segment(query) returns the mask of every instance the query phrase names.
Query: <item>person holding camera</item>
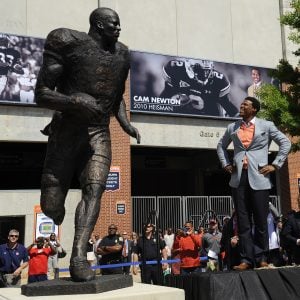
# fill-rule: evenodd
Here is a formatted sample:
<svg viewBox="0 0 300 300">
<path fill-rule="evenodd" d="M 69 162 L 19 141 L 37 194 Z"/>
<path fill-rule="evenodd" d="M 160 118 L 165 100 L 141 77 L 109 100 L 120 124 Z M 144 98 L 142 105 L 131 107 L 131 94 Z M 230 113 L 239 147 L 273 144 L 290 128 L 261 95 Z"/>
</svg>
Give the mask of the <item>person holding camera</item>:
<svg viewBox="0 0 300 300">
<path fill-rule="evenodd" d="M 59 268 L 58 267 L 58 248 L 62 246 L 61 245 L 55 233 L 54 232 L 50 234 L 49 239 L 49 244 L 53 245 L 54 248 L 56 252 L 49 256 L 48 261 L 48 271 L 47 275 L 49 279 L 51 272 L 55 273 L 55 269 Z"/>
<path fill-rule="evenodd" d="M 196 272 L 200 272 L 200 266 L 199 251 L 201 247 L 202 243 L 202 234 L 195 234 L 194 229 L 193 223 L 191 221 L 187 221 L 182 229 L 183 230 L 178 231 L 178 235 L 181 237 L 176 241 L 176 249 L 173 244 L 173 256 L 178 254 L 181 262 L 180 267 L 180 274 L 188 274 Z"/>
<path fill-rule="evenodd" d="M 54 246 L 50 243 L 48 238 L 44 239 L 46 238 L 39 236 L 35 242 L 30 245 L 27 249 L 30 257 L 29 263 L 28 276 L 28 283 L 30 283 L 48 280 L 47 274 L 48 268 L 48 260 L 49 256 L 56 253 Z"/>
</svg>

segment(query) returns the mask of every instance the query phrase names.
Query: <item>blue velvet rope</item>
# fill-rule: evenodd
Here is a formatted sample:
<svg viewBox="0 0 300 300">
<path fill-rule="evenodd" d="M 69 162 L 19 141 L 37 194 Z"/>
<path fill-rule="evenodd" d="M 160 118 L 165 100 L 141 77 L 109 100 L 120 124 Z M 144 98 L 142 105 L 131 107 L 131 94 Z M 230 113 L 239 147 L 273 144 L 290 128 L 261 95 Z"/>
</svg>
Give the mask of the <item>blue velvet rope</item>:
<svg viewBox="0 0 300 300">
<path fill-rule="evenodd" d="M 140 261 L 136 262 L 130 262 L 126 263 L 114 264 L 102 265 L 92 266 L 91 269 L 96 270 L 96 269 L 115 268 L 128 266 L 135 265 L 139 265 L 143 263 Z M 169 260 L 161 260 L 160 263 L 162 264 L 166 263 L 171 264 L 180 262 L 180 259 L 173 259 Z M 149 265 L 153 265 L 157 264 L 157 260 L 153 260 L 151 261 L 146 261 L 146 264 Z M 62 268 L 58 270 L 60 271 L 58 272 L 69 272 L 69 268 Z M 201 262 L 209 260 L 208 259 L 208 257 L 201 257 L 199 258 Z"/>
</svg>

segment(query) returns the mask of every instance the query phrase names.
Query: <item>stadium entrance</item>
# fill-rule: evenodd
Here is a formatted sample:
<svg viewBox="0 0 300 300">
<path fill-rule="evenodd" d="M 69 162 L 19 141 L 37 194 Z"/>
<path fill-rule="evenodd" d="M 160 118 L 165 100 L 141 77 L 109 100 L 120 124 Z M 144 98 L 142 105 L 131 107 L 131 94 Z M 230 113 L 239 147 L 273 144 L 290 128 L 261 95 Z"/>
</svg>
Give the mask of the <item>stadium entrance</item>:
<svg viewBox="0 0 300 300">
<path fill-rule="evenodd" d="M 215 150 L 197 149 L 152 148 L 142 147 L 132 147 L 132 153 L 131 157 L 132 161 L 132 196 L 154 196 L 158 195 L 162 196 L 173 195 L 179 196 L 186 195 L 195 196 L 204 195 L 208 196 L 213 195 L 230 195 L 231 191 L 228 185 L 229 177 L 222 169 L 219 163 L 217 155 Z"/>
<path fill-rule="evenodd" d="M 225 173 L 220 164 L 217 155 L 216 150 L 202 149 L 159 148 L 141 147 L 132 147 L 131 154 L 132 163 L 131 188 L 132 196 L 221 196 L 231 195 L 231 190 L 229 186 L 230 175 Z M 270 194 L 277 195 L 276 186 L 276 174 L 272 172 L 273 187 Z M 269 156 L 270 163 L 274 158 L 276 153 L 272 152 Z"/>
<path fill-rule="evenodd" d="M 231 189 L 229 185 L 230 176 L 223 171 L 220 164 L 215 150 L 199 149 L 152 148 L 142 147 L 132 147 L 132 174 L 131 178 L 132 188 L 132 208 L 133 230 L 141 232 L 143 224 L 151 211 L 156 211 L 158 215 L 159 227 L 164 228 L 170 227 L 179 228 L 188 219 L 193 221 L 196 226 L 205 222 L 205 216 L 206 212 L 210 212 L 216 215 L 221 224 L 224 215 L 230 215 L 233 208 L 233 202 L 231 196 Z M 280 199 L 277 195 L 276 186 L 276 175 L 272 173 L 273 188 L 270 194 L 270 200 L 280 212 Z M 275 153 L 271 153 L 269 160 L 273 161 Z"/>
</svg>

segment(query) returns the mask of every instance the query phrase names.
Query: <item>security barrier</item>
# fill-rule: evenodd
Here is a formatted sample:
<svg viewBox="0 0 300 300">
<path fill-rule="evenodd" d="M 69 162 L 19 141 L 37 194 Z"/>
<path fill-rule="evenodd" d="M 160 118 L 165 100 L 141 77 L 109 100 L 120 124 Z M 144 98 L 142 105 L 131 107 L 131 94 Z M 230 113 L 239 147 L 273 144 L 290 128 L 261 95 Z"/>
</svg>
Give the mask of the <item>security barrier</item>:
<svg viewBox="0 0 300 300">
<path fill-rule="evenodd" d="M 201 223 L 208 223 L 204 219 L 207 211 L 213 211 L 214 214 L 219 220 L 222 223 L 224 216 L 231 215 L 233 210 L 233 202 L 231 196 L 134 196 L 132 199 L 132 214 L 133 226 L 132 230 L 138 233 L 142 232 L 143 225 L 150 211 L 156 211 L 158 218 L 158 222 L 161 229 L 165 229 L 169 227 L 173 228 L 175 230 L 182 227 L 185 221 L 192 220 L 196 229 Z M 281 213 L 280 199 L 279 196 L 274 195 L 270 196 L 270 201 L 277 209 Z"/>
</svg>

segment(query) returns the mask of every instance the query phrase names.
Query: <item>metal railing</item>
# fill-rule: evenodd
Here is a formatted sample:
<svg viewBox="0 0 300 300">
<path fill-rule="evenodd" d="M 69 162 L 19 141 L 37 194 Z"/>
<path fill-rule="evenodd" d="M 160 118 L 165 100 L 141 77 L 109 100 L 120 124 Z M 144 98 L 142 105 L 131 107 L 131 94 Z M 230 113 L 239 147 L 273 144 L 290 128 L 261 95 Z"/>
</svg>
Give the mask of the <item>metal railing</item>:
<svg viewBox="0 0 300 300">
<path fill-rule="evenodd" d="M 134 196 L 132 199 L 132 209 L 133 231 L 140 233 L 142 232 L 143 224 L 151 211 L 155 210 L 158 215 L 158 222 L 161 229 L 165 229 L 169 227 L 173 228 L 174 230 L 182 227 L 185 221 L 189 220 L 193 221 L 194 225 L 197 228 L 202 222 L 207 223 L 207 219 L 210 215 L 210 213 L 215 215 L 222 224 L 224 216 L 231 215 L 233 210 L 233 202 L 231 196 Z M 277 209 L 281 213 L 280 197 L 272 195 L 270 197 L 270 201 Z"/>
</svg>

